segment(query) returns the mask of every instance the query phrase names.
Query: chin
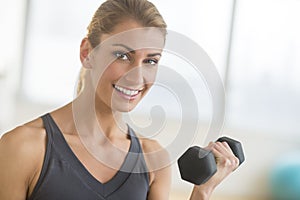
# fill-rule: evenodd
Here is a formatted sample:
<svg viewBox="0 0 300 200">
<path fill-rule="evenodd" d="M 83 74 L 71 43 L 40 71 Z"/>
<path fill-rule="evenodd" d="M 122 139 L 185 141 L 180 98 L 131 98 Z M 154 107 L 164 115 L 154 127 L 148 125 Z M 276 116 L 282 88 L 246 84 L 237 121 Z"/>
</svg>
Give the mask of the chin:
<svg viewBox="0 0 300 200">
<path fill-rule="evenodd" d="M 113 102 L 112 105 L 112 110 L 115 111 L 121 112 L 125 113 L 130 112 L 137 106 L 138 102 Z"/>
</svg>

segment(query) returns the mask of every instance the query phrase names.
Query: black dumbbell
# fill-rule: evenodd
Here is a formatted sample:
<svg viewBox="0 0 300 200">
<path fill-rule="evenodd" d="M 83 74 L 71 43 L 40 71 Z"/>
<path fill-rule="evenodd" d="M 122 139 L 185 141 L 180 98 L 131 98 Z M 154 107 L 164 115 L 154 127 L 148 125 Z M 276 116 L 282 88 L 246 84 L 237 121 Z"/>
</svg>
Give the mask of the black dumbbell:
<svg viewBox="0 0 300 200">
<path fill-rule="evenodd" d="M 197 185 L 203 184 L 207 181 L 216 173 L 217 169 L 215 158 L 212 152 L 204 149 L 197 146 L 193 146 L 188 149 L 178 160 L 178 164 L 181 176 L 182 179 Z M 239 166 L 243 163 L 245 159 L 241 143 L 240 142 L 227 137 L 222 137 L 217 140 L 219 142 L 227 142 L 234 154 L 239 160 Z"/>
</svg>

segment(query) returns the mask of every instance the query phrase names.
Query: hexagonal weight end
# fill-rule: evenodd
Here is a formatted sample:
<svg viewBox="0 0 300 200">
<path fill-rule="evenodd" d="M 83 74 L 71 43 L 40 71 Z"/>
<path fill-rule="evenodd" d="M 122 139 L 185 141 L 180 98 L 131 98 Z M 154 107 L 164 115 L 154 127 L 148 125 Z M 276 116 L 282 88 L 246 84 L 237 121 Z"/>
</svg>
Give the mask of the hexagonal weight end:
<svg viewBox="0 0 300 200">
<path fill-rule="evenodd" d="M 204 183 L 216 173 L 217 169 L 216 162 L 214 156 L 211 152 L 196 146 L 189 148 L 178 160 L 178 164 L 181 176 L 182 179 L 197 185 L 199 185 Z"/>
</svg>

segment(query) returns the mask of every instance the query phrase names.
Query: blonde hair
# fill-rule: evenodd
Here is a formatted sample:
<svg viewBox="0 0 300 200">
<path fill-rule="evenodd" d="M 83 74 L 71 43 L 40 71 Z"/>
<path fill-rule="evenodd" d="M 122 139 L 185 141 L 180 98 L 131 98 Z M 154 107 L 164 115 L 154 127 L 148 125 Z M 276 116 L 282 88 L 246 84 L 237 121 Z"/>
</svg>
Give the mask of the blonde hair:
<svg viewBox="0 0 300 200">
<path fill-rule="evenodd" d="M 114 27 L 125 20 L 132 19 L 139 23 L 145 27 L 154 27 L 161 28 L 164 32 L 164 36 L 166 33 L 166 28 L 167 26 L 163 18 L 157 9 L 154 4 L 146 0 L 106 0 L 97 10 L 94 15 L 87 29 L 88 30 L 87 37 L 93 49 L 100 44 L 100 39 L 102 34 L 107 34 L 113 31 Z M 80 73 L 79 81 L 77 88 L 77 95 L 83 90 L 84 84 L 84 80 L 86 69 L 82 67 Z"/>
</svg>

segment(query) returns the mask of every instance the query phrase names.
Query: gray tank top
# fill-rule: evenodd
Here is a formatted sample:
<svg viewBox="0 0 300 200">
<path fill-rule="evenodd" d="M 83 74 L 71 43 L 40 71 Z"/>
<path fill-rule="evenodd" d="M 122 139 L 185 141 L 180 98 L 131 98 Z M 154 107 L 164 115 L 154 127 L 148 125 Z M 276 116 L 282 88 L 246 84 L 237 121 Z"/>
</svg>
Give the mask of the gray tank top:
<svg viewBox="0 0 300 200">
<path fill-rule="evenodd" d="M 132 167 L 132 173 L 119 170 L 113 178 L 107 182 L 103 184 L 93 177 L 79 160 L 70 148 L 61 132 L 49 113 L 42 117 L 47 136 L 47 146 L 41 173 L 37 183 L 31 195 L 27 200 L 118 200 L 122 199 L 127 200 L 140 200 L 147 199 L 147 194 L 149 190 L 149 179 L 148 174 L 146 171 L 146 165 L 143 156 L 128 157 L 132 154 L 127 154 L 122 166 Z M 130 152 L 140 153 L 137 155 L 141 155 L 142 151 L 140 143 L 133 130 L 129 126 L 128 133 L 131 141 L 129 151 Z M 136 168 L 138 167 L 142 168 L 140 173 L 136 173 Z"/>
</svg>

